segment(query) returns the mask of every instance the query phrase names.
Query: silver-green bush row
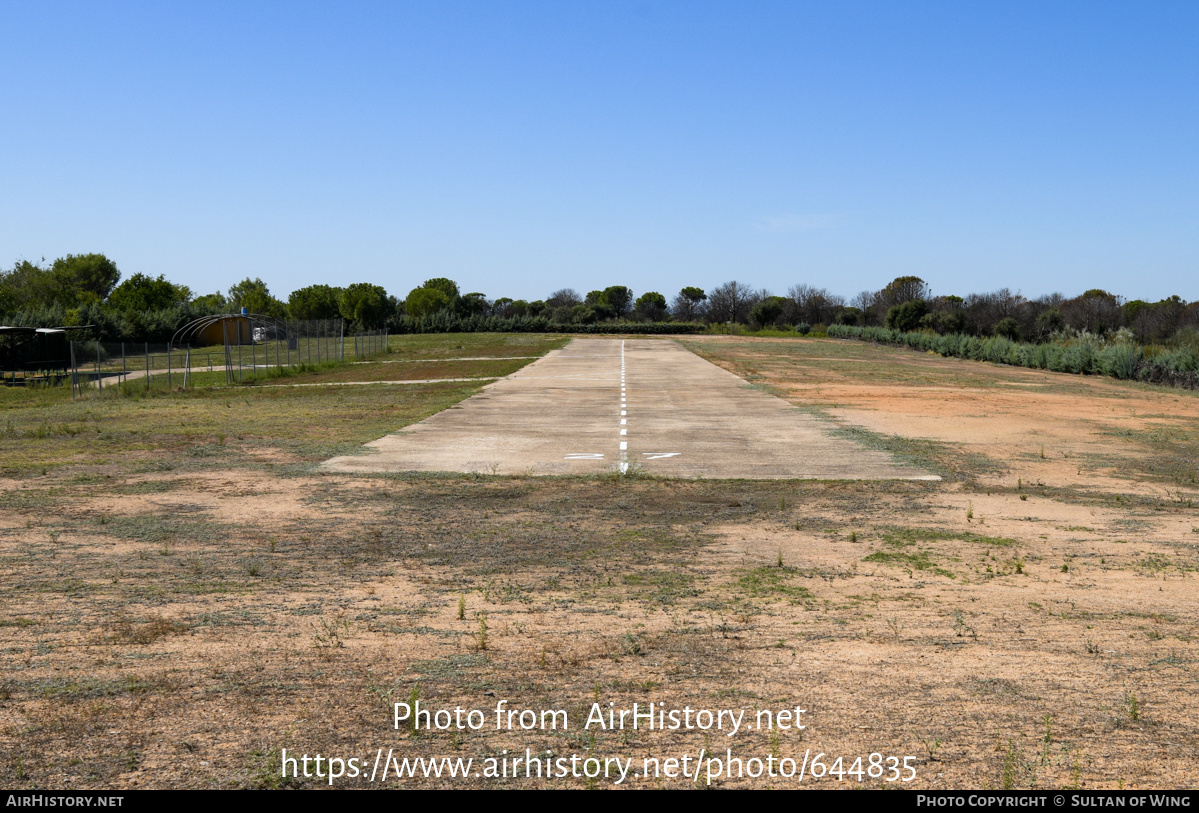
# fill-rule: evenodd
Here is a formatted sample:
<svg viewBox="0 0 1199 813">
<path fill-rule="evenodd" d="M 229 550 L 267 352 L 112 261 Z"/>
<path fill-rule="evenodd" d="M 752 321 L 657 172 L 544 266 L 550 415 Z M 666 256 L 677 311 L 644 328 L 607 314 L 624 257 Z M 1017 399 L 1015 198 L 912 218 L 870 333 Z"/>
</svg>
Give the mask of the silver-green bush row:
<svg viewBox="0 0 1199 813">
<path fill-rule="evenodd" d="M 1119 379 L 1140 380 L 1199 389 L 1199 352 L 1189 347 L 1164 350 L 1149 355 L 1144 347 L 1127 341 L 1106 341 L 1099 337 L 1084 333 L 1070 338 L 1038 344 L 1018 342 L 1000 336 L 983 338 L 961 334 L 940 335 L 932 332 L 904 332 L 888 328 L 833 325 L 828 328 L 828 336 L 836 338 L 850 338 L 934 352 L 944 356 L 1071 373 L 1104 375 Z"/>
</svg>

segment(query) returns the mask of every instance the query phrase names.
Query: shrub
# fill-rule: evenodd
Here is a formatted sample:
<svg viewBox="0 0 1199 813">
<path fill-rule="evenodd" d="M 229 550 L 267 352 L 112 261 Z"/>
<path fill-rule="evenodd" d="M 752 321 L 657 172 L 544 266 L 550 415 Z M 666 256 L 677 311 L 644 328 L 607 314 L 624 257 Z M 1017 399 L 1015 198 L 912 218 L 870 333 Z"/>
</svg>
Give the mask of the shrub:
<svg viewBox="0 0 1199 813">
<path fill-rule="evenodd" d="M 1131 379 L 1136 376 L 1138 364 L 1142 356 L 1140 348 L 1130 344 L 1115 344 L 1103 349 L 1099 354 L 1099 362 L 1102 372 L 1106 375 L 1119 379 Z"/>
<path fill-rule="evenodd" d="M 947 356 L 1078 374 L 1101 374 L 1119 379 L 1133 379 L 1199 390 L 1199 347 L 1183 346 L 1168 350 L 1147 349 L 1134 343 L 1125 331 L 1110 334 L 1107 341 L 1085 330 L 1076 332 L 1068 330 L 1056 334 L 1052 341 L 1040 344 L 1018 342 L 1000 334 L 986 339 L 956 333 L 939 336 L 928 329 L 905 332 L 884 327 L 862 327 L 837 324 L 827 327 L 827 336 L 835 338 L 851 338 L 879 343 L 903 346 Z"/>
</svg>

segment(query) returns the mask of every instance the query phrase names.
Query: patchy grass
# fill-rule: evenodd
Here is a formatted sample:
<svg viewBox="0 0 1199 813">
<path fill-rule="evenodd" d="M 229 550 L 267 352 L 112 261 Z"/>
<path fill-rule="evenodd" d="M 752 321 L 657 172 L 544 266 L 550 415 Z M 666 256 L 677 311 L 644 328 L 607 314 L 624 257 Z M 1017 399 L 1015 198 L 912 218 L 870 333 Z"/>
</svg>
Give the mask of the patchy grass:
<svg viewBox="0 0 1199 813">
<path fill-rule="evenodd" d="M 928 550 L 922 550 L 914 552 L 905 552 L 901 550 L 889 550 L 876 552 L 864 557 L 863 561 L 875 563 L 879 563 L 916 571 L 927 571 L 950 578 L 955 578 L 955 573 L 941 566 L 933 557 L 933 552 Z"/>
<path fill-rule="evenodd" d="M 674 571 L 652 570 L 624 576 L 624 583 L 631 586 L 649 588 L 645 591 L 636 591 L 633 595 L 643 595 L 663 604 L 672 604 L 683 598 L 701 595 L 701 591 L 696 586 L 697 578 L 694 574 Z"/>
<path fill-rule="evenodd" d="M 813 598 L 813 592 L 806 587 L 792 583 L 797 575 L 794 571 L 781 567 L 758 567 L 743 573 L 737 579 L 736 586 L 752 597 L 784 598 L 796 604 Z"/>
<path fill-rule="evenodd" d="M 1016 544 L 1016 540 L 1008 537 L 996 537 L 986 536 L 966 531 L 954 531 L 932 528 L 908 527 L 893 527 L 881 530 L 880 535 L 882 540 L 892 545 L 907 545 L 940 540 L 958 540 L 978 545 L 1000 547 L 1009 547 Z"/>
<path fill-rule="evenodd" d="M 1 780 L 5 786 L 56 790 L 140 787 L 315 787 L 325 782 L 280 774 L 281 752 L 361 755 L 352 744 L 393 744 L 407 756 L 487 756 L 536 753 L 667 757 L 716 748 L 719 732 L 580 728 L 589 711 L 653 702 L 672 708 L 806 709 L 807 731 L 740 732 L 731 745 L 741 756 L 861 752 L 863 731 L 879 753 L 917 754 L 915 788 L 1191 786 L 1195 759 L 1187 735 L 1199 717 L 1194 681 L 1199 648 L 1191 607 L 1199 547 L 1190 510 L 1153 472 L 1132 469 L 1078 485 L 1054 483 L 1035 466 L 1074 465 L 1051 440 L 1046 457 L 993 459 L 962 444 L 927 440 L 898 428 L 866 435 L 934 462 L 954 478 L 945 482 L 687 481 L 648 478 L 389 475 L 354 477 L 324 473 L 314 464 L 469 396 L 475 386 L 293 388 L 257 386 L 69 401 L 51 390 L 0 393 L 0 495 L 0 585 L 7 602 L 0 629 Z M 785 393 L 790 377 L 816 385 L 859 377 L 865 364 L 895 364 L 880 348 L 814 340 L 749 341 L 758 383 Z M 570 730 L 395 730 L 391 704 L 417 699 L 430 708 L 477 709 L 493 724 L 495 708 L 568 710 Z M 534 355 L 566 337 L 394 337 L 390 363 L 359 367 L 429 369 L 456 357 Z M 931 379 L 1002 393 L 1009 371 L 976 364 L 967 378 L 949 361 L 907 355 L 916 370 L 885 371 L 897 394 Z M 469 779 L 411 782 L 422 787 L 588 787 L 586 780 Z M 1141 425 L 1119 441 L 1186 455 L 1186 435 L 1141 438 Z M 1095 412 L 1078 410 L 1077 432 L 1090 442 Z M 723 787 L 759 787 L 763 782 L 725 778 Z M 370 787 L 347 776 L 340 786 Z"/>
<path fill-rule="evenodd" d="M 571 337 L 557 334 L 459 333 L 443 334 L 393 335 L 389 337 L 389 351 L 394 358 L 411 360 L 444 359 L 463 357 L 502 357 L 540 356 L 551 350 L 563 347 L 569 342 Z"/>
<path fill-rule="evenodd" d="M 0 413 L 19 426 L 34 422 L 40 414 L 53 414 L 56 422 L 85 427 L 83 432 L 48 436 L 31 443 L 23 437 L 0 437 L 0 476 L 26 478 L 41 476 L 44 469 L 62 473 L 133 471 L 151 461 L 162 461 L 178 472 L 263 464 L 263 453 L 278 460 L 316 463 L 336 453 L 354 453 L 362 444 L 415 421 L 419 421 L 479 391 L 477 384 L 425 384 L 398 389 L 369 387 L 303 388 L 252 387 L 208 389 L 125 398 L 106 393 L 72 401 L 67 391 L 38 392 L 33 404 L 15 402 L 11 397 L 0 400 Z"/>
<path fill-rule="evenodd" d="M 342 365 L 326 371 L 314 371 L 310 373 L 263 382 L 267 385 L 289 385 L 387 381 L 428 380 L 458 378 L 499 378 L 512 374 L 530 362 L 525 359 L 512 359 L 452 361 L 430 359 L 405 363 L 386 361 L 365 362 Z"/>
</svg>

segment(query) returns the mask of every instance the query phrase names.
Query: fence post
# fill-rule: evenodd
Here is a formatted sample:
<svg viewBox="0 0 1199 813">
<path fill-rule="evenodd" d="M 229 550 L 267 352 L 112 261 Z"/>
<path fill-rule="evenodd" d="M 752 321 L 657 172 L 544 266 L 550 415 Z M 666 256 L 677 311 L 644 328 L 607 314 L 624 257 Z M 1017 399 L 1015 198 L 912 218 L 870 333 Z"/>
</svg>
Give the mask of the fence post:
<svg viewBox="0 0 1199 813">
<path fill-rule="evenodd" d="M 99 342 L 97 339 L 97 348 L 96 365 L 98 389 L 102 392 L 103 384 L 102 386 L 101 365 L 101 360 L 100 356 L 101 352 L 101 347 Z"/>
<path fill-rule="evenodd" d="M 148 342 L 146 342 L 144 347 L 145 357 L 145 376 L 146 390 L 148 391 L 150 387 L 150 368 L 148 348 Z"/>
<path fill-rule="evenodd" d="M 190 344 L 186 350 L 186 364 L 185 368 L 183 389 L 186 390 L 188 386 L 191 363 L 190 365 Z"/>
<path fill-rule="evenodd" d="M 167 352 L 168 382 L 168 391 L 171 391 L 172 387 L 172 367 L 171 360 L 172 348 L 168 343 Z"/>
<path fill-rule="evenodd" d="M 125 344 L 124 342 L 121 343 L 122 359 L 122 367 L 121 384 L 125 383 L 125 379 L 127 378 L 127 372 L 126 355 Z"/>
<path fill-rule="evenodd" d="M 71 373 L 72 399 L 74 399 L 76 395 L 77 376 L 76 359 L 74 345 L 74 341 L 69 341 L 70 349 Z"/>
</svg>

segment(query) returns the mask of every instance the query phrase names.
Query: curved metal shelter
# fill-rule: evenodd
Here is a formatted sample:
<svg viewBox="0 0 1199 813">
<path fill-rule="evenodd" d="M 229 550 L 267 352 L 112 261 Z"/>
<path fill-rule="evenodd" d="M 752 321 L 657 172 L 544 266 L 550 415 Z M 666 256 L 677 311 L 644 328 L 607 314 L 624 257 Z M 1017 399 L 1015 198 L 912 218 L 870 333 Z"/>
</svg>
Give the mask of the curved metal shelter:
<svg viewBox="0 0 1199 813">
<path fill-rule="evenodd" d="M 70 375 L 74 391 L 93 381 L 102 389 L 106 378 L 116 377 L 120 383 L 139 378 L 149 390 L 152 380 L 174 390 L 174 382 L 182 378 L 182 387 L 218 385 L 221 377 L 226 384 L 245 381 L 249 377 L 275 377 L 285 368 L 314 367 L 346 360 L 345 322 L 339 318 L 320 320 L 285 320 L 270 315 L 245 313 L 214 314 L 192 320 L 175 332 L 168 344 L 152 345 L 147 342 L 133 344 L 93 341 L 85 345 L 68 341 Z M 387 331 L 383 329 L 354 335 L 352 353 L 358 359 L 387 351 Z M 7 333 L 55 334 L 72 328 L 45 330 L 0 327 L 0 351 Z"/>
<path fill-rule="evenodd" d="M 231 314 L 217 314 L 198 318 L 185 325 L 174 334 L 168 348 L 168 362 L 172 351 L 185 353 L 182 364 L 190 371 L 194 349 L 200 352 L 211 373 L 214 366 L 211 351 L 204 354 L 203 347 L 219 347 L 221 356 L 217 364 L 223 367 L 227 382 L 244 379 L 247 369 L 252 375 L 261 370 L 344 360 L 344 322 L 340 319 L 318 320 L 285 320 L 269 315 L 243 312 Z"/>
<path fill-rule="evenodd" d="M 180 328 L 173 336 L 170 343 L 171 348 L 182 347 L 220 345 L 232 346 L 256 344 L 261 342 L 282 340 L 291 338 L 288 323 L 278 318 L 262 314 L 241 313 L 237 314 L 218 314 L 198 318 Z"/>
</svg>

